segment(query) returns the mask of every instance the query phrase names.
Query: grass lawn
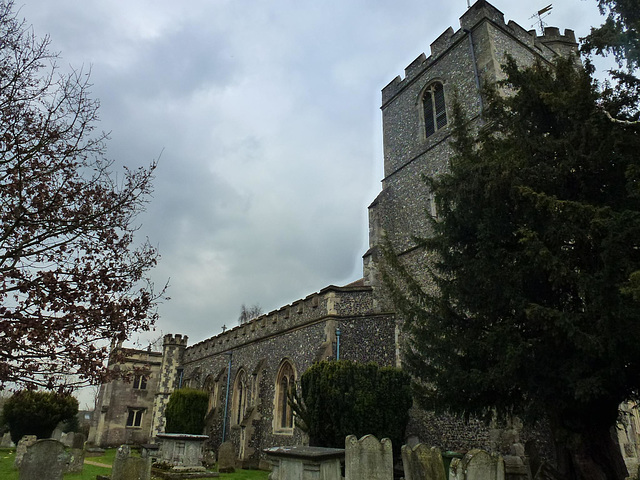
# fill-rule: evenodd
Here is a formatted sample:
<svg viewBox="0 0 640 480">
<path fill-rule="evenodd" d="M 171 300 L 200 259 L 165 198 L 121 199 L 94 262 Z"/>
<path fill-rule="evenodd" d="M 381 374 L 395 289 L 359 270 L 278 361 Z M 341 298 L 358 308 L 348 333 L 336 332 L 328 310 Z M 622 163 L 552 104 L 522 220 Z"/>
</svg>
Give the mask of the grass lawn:
<svg viewBox="0 0 640 480">
<path fill-rule="evenodd" d="M 14 470 L 13 466 L 15 455 L 15 449 L 0 449 L 0 479 L 5 480 L 18 480 L 18 471 Z M 109 475 L 111 469 L 109 468 L 85 464 L 82 474 L 65 474 L 64 480 L 95 480 L 96 475 Z M 269 472 L 254 470 L 239 470 L 232 474 L 220 474 L 220 479 L 225 480 L 267 480 Z M 95 457 L 87 457 L 86 459 L 92 461 L 111 465 L 115 456 L 115 449 L 108 449 L 103 456 Z"/>
</svg>

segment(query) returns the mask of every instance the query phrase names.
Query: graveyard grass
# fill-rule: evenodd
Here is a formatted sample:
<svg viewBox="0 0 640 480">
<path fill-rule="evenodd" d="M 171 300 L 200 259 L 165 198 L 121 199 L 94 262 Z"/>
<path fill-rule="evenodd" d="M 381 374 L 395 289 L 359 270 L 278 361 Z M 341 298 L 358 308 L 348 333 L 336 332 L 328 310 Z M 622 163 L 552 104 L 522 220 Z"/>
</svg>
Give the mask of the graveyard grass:
<svg viewBox="0 0 640 480">
<path fill-rule="evenodd" d="M 18 480 L 18 471 L 13 468 L 15 453 L 15 449 L 0 449 L 0 479 L 5 480 Z M 96 475 L 109 475 L 111 469 L 109 468 L 85 464 L 82 474 L 65 474 L 64 480 L 95 480 Z M 220 480 L 267 480 L 269 472 L 256 470 L 239 470 L 232 474 L 220 474 Z M 111 465 L 115 456 L 115 449 L 108 449 L 103 456 L 91 457 L 87 457 L 87 460 Z"/>
</svg>

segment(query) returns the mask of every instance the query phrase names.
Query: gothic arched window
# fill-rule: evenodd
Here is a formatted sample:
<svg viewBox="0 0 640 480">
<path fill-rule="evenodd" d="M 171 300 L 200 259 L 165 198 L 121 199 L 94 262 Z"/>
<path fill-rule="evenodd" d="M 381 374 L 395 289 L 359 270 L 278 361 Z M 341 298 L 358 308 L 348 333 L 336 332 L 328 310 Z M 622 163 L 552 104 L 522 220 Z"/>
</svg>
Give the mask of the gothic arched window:
<svg viewBox="0 0 640 480">
<path fill-rule="evenodd" d="M 293 366 L 289 360 L 284 360 L 281 364 L 276 379 L 276 392 L 274 406 L 274 429 L 280 433 L 293 433 L 293 413 L 291 407 L 288 402 L 288 397 L 289 393 L 295 386 L 295 372 Z"/>
<path fill-rule="evenodd" d="M 434 82 L 426 88 L 422 97 L 425 131 L 425 137 L 429 137 L 437 131 L 447 125 L 447 120 L 445 99 L 444 88 L 442 82 Z"/>
<path fill-rule="evenodd" d="M 247 376 L 243 368 L 237 374 L 233 389 L 232 425 L 239 425 L 244 419 L 246 413 L 248 392 L 247 385 Z"/>
<path fill-rule="evenodd" d="M 207 413 L 211 412 L 211 411 L 217 407 L 217 396 L 218 384 L 210 374 L 205 381 L 204 387 L 204 391 L 208 394 L 208 404 Z"/>
</svg>

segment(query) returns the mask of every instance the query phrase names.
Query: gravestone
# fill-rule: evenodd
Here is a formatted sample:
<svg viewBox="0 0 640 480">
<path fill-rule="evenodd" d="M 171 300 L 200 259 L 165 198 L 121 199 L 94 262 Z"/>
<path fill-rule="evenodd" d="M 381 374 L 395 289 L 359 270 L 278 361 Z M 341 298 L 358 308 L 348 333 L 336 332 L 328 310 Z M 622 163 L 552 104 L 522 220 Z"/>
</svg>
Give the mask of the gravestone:
<svg viewBox="0 0 640 480">
<path fill-rule="evenodd" d="M 85 440 L 84 434 L 80 433 L 71 433 L 70 442 L 69 460 L 66 472 L 69 473 L 82 473 L 84 464 L 85 454 L 84 446 Z"/>
<path fill-rule="evenodd" d="M 25 435 L 20 439 L 16 448 L 16 456 L 14 462 L 14 468 L 19 468 L 21 464 L 23 458 L 26 452 L 28 447 L 32 445 L 37 441 L 37 437 L 34 435 Z"/>
<path fill-rule="evenodd" d="M 150 480 L 151 474 L 151 458 L 132 457 L 129 445 L 122 445 L 117 450 L 112 469 L 111 480 Z"/>
<path fill-rule="evenodd" d="M 72 432 L 60 432 L 60 434 L 55 439 L 60 441 L 66 447 L 70 447 L 73 440 L 73 437 L 74 433 Z M 50 438 L 54 438 L 53 436 Z"/>
<path fill-rule="evenodd" d="M 52 439 L 42 439 L 29 446 L 22 460 L 19 470 L 19 480 L 62 480 L 68 457 L 65 451 L 64 445 L 59 441 Z"/>
<path fill-rule="evenodd" d="M 430 448 L 423 444 L 419 444 L 412 448 L 408 445 L 404 445 L 401 449 L 405 480 L 447 480 L 445 469 L 441 453 L 439 449 L 435 447 Z"/>
<path fill-rule="evenodd" d="M 11 436 L 9 432 L 8 432 L 3 435 L 1 442 L 0 440 L 0 448 L 11 448 L 15 446 L 12 440 L 11 441 Z"/>
<path fill-rule="evenodd" d="M 380 442 L 374 435 L 367 435 L 358 440 L 356 436 L 351 435 L 346 438 L 345 445 L 345 480 L 393 480 L 393 465 L 392 442 L 387 438 L 383 438 Z"/>
<path fill-rule="evenodd" d="M 484 451 L 477 449 L 473 449 L 466 454 L 462 459 L 455 459 L 451 462 L 449 480 L 505 480 L 504 459 L 499 455 L 491 455 Z"/>
<path fill-rule="evenodd" d="M 222 473 L 232 473 L 235 471 L 236 463 L 236 453 L 234 444 L 230 441 L 226 441 L 220 445 L 218 453 L 218 471 Z"/>
</svg>

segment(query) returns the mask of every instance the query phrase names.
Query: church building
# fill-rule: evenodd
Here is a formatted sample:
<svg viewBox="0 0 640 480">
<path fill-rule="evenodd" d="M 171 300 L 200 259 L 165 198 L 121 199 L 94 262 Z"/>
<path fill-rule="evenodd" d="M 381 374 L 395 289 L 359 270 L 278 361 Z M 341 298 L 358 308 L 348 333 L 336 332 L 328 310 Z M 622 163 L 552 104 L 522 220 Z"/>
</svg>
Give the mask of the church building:
<svg viewBox="0 0 640 480">
<path fill-rule="evenodd" d="M 530 65 L 536 58 L 547 62 L 559 55 L 577 54 L 577 44 L 573 31 L 547 27 L 542 35 L 505 19 L 502 13 L 485 0 L 479 0 L 465 11 L 456 30 L 450 27 L 432 42 L 428 54 L 421 54 L 382 90 L 381 108 L 383 121 L 384 175 L 381 192 L 369 207 L 369 250 L 363 255 L 363 279 L 345 286 L 328 286 L 301 299 L 199 343 L 188 345 L 187 338 L 180 335 L 165 335 L 160 368 L 152 373 L 147 385 L 155 385 L 153 405 L 142 411 L 139 425 L 129 425 L 128 409 L 120 409 L 118 415 L 110 415 L 115 403 L 105 404 L 95 417 L 106 428 L 136 429 L 149 424 L 149 439 L 164 431 L 164 413 L 170 394 L 181 385 L 202 389 L 210 395 L 205 434 L 210 435 L 209 446 L 215 450 L 225 440 L 234 442 L 240 460 L 246 465 L 258 465 L 262 450 L 272 446 L 302 444 L 308 439 L 295 425 L 291 410 L 286 401 L 286 392 L 314 362 L 338 357 L 359 362 L 375 362 L 383 366 L 401 366 L 402 320 L 389 301 L 380 273 L 384 260 L 381 253 L 382 242 L 388 241 L 412 273 L 419 277 L 428 255 L 414 244 L 414 237 L 428 234 L 426 210 L 435 208 L 422 175 L 435 175 L 446 170 L 452 151 L 450 143 L 453 97 L 457 98 L 471 122 L 479 126 L 483 107 L 481 85 L 502 78 L 501 67 L 508 53 L 521 65 Z M 414 412 L 407 434 L 445 450 L 491 447 L 492 438 L 487 428 L 480 424 L 463 425 L 455 419 L 435 418 L 427 413 Z"/>
</svg>

